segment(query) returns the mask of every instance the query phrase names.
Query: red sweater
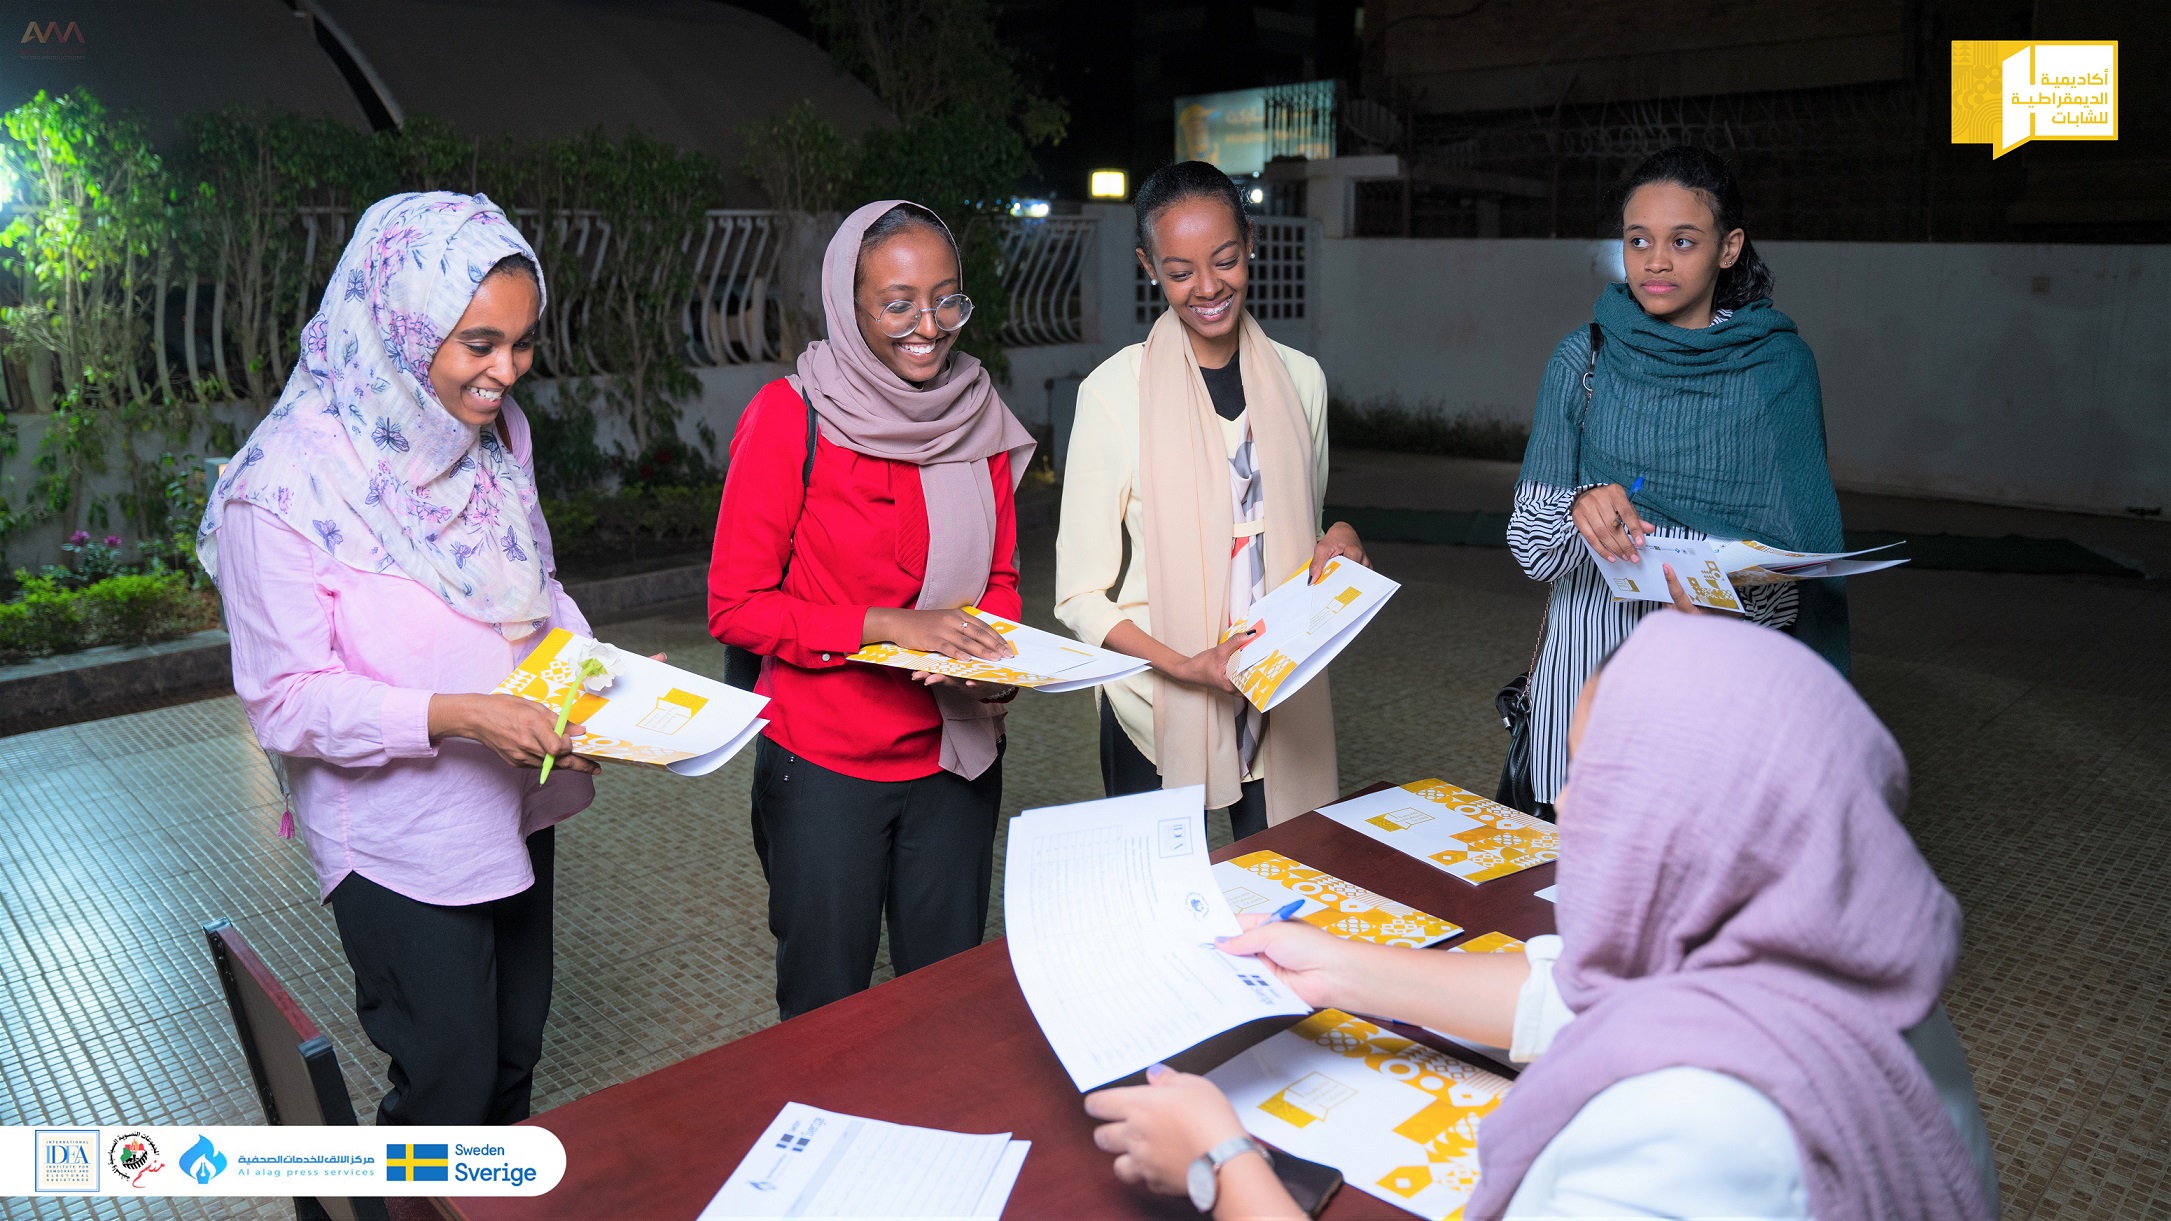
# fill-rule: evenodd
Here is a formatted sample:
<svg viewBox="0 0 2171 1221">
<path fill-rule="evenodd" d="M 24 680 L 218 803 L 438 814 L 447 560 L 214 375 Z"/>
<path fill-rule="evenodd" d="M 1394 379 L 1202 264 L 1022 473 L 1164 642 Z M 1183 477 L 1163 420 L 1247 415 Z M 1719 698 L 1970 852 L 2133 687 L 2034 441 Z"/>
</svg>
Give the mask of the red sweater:
<svg viewBox="0 0 2171 1221">
<path fill-rule="evenodd" d="M 806 406 L 782 378 L 759 390 L 739 420 L 731 445 L 709 580 L 709 626 L 715 639 L 770 656 L 755 690 L 770 697 L 766 735 L 788 751 L 833 771 L 872 781 L 923 778 L 939 769 L 941 719 L 931 693 L 900 669 L 845 661 L 860 645 L 869 607 L 911 608 L 920 596 L 927 558 L 930 529 L 917 465 L 859 454 L 818 437 L 812 474 L 802 495 L 801 474 L 806 451 Z M 1022 613 L 1015 562 L 1016 524 L 1007 454 L 989 458 L 997 516 L 989 584 L 976 605 L 1013 620 Z"/>
</svg>

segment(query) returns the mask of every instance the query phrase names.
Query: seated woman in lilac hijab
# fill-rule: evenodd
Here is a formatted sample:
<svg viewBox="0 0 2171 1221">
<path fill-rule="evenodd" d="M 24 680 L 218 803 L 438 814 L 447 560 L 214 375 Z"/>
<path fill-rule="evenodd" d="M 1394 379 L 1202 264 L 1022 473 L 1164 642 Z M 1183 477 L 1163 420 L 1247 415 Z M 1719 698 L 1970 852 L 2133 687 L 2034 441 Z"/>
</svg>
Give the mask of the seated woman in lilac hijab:
<svg viewBox="0 0 2171 1221">
<path fill-rule="evenodd" d="M 1663 612 L 1647 619 L 1582 693 L 1568 737 L 1574 758 L 1560 802 L 1559 935 L 1532 938 L 1523 954 L 1459 955 L 1346 942 L 1299 922 L 1257 924 L 1222 948 L 1259 957 L 1313 1004 L 1405 1020 L 1504 1047 L 1528 1067 L 1479 1131 L 1481 1176 L 1466 1217 L 1669 1216 L 1973 1221 L 1997 1215 L 1997 1181 L 1964 1053 L 1937 999 L 1959 954 L 1960 912 L 1897 820 L 1906 795 L 1906 768 L 1895 742 L 1842 677 L 1802 643 L 1740 622 Z M 1243 1132 L 1239 1115 L 1206 1079 L 1160 1069 L 1147 1086 L 1103 1091 L 1086 1099 L 1120 1177 L 1181 1193 L 1190 1162 Z M 1302 1217 L 1259 1156 L 1231 1156 L 1219 1174 L 1218 1217 Z"/>
</svg>

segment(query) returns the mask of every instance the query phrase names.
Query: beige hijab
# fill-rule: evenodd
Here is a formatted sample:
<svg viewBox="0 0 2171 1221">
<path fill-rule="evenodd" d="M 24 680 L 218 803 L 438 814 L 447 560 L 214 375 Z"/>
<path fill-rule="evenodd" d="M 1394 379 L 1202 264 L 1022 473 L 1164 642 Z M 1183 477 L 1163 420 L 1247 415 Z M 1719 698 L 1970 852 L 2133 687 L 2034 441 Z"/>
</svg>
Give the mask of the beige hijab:
<svg viewBox="0 0 2171 1221">
<path fill-rule="evenodd" d="M 1143 553 L 1154 635 L 1175 651 L 1191 656 L 1220 642 L 1226 621 L 1233 526 L 1229 467 L 1221 427 L 1182 324 L 1172 310 L 1164 312 L 1147 337 L 1141 370 L 1140 482 L 1146 528 Z M 1293 381 L 1263 330 L 1247 311 L 1240 317 L 1239 361 L 1257 462 L 1264 483 L 1265 561 L 1269 589 L 1309 563 L 1317 535 L 1315 461 L 1310 430 Z M 1209 809 L 1227 806 L 1239 799 L 1242 776 L 1234 718 L 1241 700 L 1156 676 L 1153 703 L 1156 753 L 1165 788 L 1205 784 Z M 1338 783 L 1331 701 L 1324 673 L 1269 714 L 1260 749 L 1269 824 L 1279 823 L 1336 799 Z"/>
<path fill-rule="evenodd" d="M 817 415 L 822 435 L 843 449 L 918 465 L 929 522 L 928 556 L 917 609 L 950 609 L 974 603 L 984 594 L 993 557 L 996 511 L 988 457 L 1008 452 L 1013 488 L 1026 471 L 1035 443 L 999 397 L 977 358 L 953 351 L 943 371 L 921 388 L 902 380 L 872 353 L 858 328 L 855 284 L 862 237 L 877 219 L 906 200 L 881 200 L 861 207 L 845 219 L 826 250 L 823 265 L 823 300 L 829 339 L 811 343 L 797 360 L 797 386 Z M 933 692 L 944 719 L 939 766 L 968 779 L 978 778 L 995 760 L 1005 709 L 959 689 L 938 686 Z"/>
</svg>

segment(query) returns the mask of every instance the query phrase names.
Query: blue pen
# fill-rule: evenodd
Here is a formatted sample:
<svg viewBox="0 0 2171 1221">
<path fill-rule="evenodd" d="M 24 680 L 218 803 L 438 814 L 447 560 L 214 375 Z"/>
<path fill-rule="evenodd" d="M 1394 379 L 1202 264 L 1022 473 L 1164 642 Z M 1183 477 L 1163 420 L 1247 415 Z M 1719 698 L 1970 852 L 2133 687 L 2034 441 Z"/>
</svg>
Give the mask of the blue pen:
<svg viewBox="0 0 2171 1221">
<path fill-rule="evenodd" d="M 1645 480 L 1641 477 L 1636 477 L 1628 489 L 1628 495 L 1632 496 L 1641 489 Z"/>
<path fill-rule="evenodd" d="M 1300 897 L 1284 905 L 1272 914 L 1269 922 L 1290 920 L 1303 907 L 1305 900 Z"/>
</svg>

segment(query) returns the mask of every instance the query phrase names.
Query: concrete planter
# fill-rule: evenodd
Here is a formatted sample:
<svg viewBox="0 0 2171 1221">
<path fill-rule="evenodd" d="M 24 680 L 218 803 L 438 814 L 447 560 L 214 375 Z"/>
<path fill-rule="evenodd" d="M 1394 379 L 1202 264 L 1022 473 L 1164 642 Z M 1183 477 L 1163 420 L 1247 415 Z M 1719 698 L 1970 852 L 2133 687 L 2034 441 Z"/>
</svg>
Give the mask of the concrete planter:
<svg viewBox="0 0 2171 1221">
<path fill-rule="evenodd" d="M 157 644 L 133 647 L 107 646 L 0 667 L 0 735 L 87 718 L 101 708 L 115 708 L 164 696 L 214 691 L 231 683 L 231 665 L 227 631 L 215 628 Z M 707 565 L 699 564 L 570 585 L 567 591 L 594 623 L 630 618 L 657 605 L 698 597 L 706 592 Z"/>
</svg>

